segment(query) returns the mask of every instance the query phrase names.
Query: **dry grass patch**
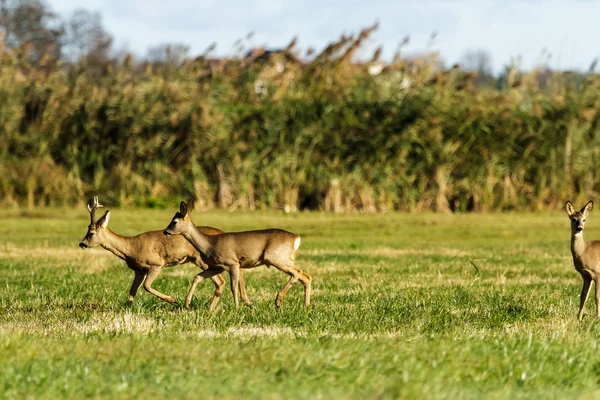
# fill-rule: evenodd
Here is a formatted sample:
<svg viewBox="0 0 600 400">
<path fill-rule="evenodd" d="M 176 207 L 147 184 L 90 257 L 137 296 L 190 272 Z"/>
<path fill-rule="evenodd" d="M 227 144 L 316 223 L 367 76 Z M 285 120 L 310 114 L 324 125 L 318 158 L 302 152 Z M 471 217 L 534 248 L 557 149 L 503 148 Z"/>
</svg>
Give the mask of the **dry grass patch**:
<svg viewBox="0 0 600 400">
<path fill-rule="evenodd" d="M 52 268 L 59 267 L 69 264 L 75 264 L 79 265 L 78 270 L 83 273 L 89 273 L 93 274 L 107 271 L 110 267 L 116 264 L 120 264 L 126 267 L 125 262 L 116 258 L 112 254 L 101 248 L 96 248 L 84 250 L 72 248 L 46 247 L 41 246 L 35 247 L 25 247 L 16 245 L 9 243 L 5 243 L 0 248 L 0 259 L 13 260 L 30 260 L 40 262 L 40 266 Z"/>
<path fill-rule="evenodd" d="M 94 333 L 141 333 L 145 334 L 159 331 L 163 328 L 160 322 L 131 312 L 127 312 L 122 314 L 106 313 L 100 313 L 92 315 L 88 321 L 83 322 L 66 320 L 62 322 L 55 321 L 50 323 L 42 320 L 12 321 L 8 321 L 0 324 L 0 334 L 20 334 L 48 336 L 63 335 L 74 335 Z"/>
<path fill-rule="evenodd" d="M 194 336 L 205 338 L 241 338 L 245 339 L 260 338 L 279 338 L 284 337 L 291 338 L 304 336 L 307 334 L 302 330 L 295 331 L 288 327 L 268 326 L 263 326 L 247 325 L 243 326 L 230 327 L 225 331 L 205 330 L 205 329 L 197 331 Z"/>
<path fill-rule="evenodd" d="M 359 255 L 369 256 L 396 257 L 406 255 L 425 255 L 429 256 L 434 255 L 458 257 L 465 257 L 472 256 L 473 253 L 462 250 L 449 248 L 420 249 L 410 248 L 398 249 L 386 247 L 379 247 L 381 248 L 363 249 L 348 249 L 338 250 L 320 249 L 308 250 L 303 253 L 309 255 L 332 256 Z"/>
<path fill-rule="evenodd" d="M 31 246 L 27 247 L 14 245 L 10 243 L 4 243 L 0 248 L 0 258 L 16 260 L 14 259 L 35 259 L 59 261 L 78 261 L 82 259 L 81 249 L 60 248 L 37 246 Z"/>
<path fill-rule="evenodd" d="M 35 247 L 28 247 L 18 246 L 10 243 L 6 243 L 0 247 L 0 259 L 17 260 L 30 260 L 52 262 L 49 266 L 72 264 L 81 264 L 83 267 L 82 272 L 94 273 L 103 272 L 115 261 L 113 255 L 101 249 L 91 249 L 84 251 L 80 249 L 70 248 L 46 247 L 41 246 Z"/>
<path fill-rule="evenodd" d="M 299 331 L 295 331 L 288 327 L 270 326 L 255 326 L 249 325 L 247 326 L 231 327 L 227 330 L 227 334 L 233 336 L 249 338 L 254 337 L 272 337 L 274 338 L 282 336 L 289 337 L 298 336 Z"/>
<path fill-rule="evenodd" d="M 129 312 L 117 315 L 108 313 L 93 315 L 89 321 L 83 322 L 77 322 L 73 324 L 72 329 L 76 332 L 85 334 L 94 332 L 111 333 L 153 333 L 162 329 L 162 325 L 159 321 Z"/>
</svg>

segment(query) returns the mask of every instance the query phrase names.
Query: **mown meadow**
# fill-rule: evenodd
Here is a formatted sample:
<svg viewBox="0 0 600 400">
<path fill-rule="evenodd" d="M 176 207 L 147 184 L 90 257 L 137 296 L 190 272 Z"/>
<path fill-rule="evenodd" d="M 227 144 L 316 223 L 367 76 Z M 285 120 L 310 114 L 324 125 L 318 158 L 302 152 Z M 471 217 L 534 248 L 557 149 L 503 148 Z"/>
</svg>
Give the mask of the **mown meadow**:
<svg viewBox="0 0 600 400">
<path fill-rule="evenodd" d="M 302 308 L 303 292 L 299 284 L 291 289 L 279 310 L 274 307 L 275 295 L 288 279 L 280 272 L 265 267 L 246 272 L 246 286 L 254 305 L 234 310 L 229 289 L 214 314 L 206 312 L 213 288 L 210 282 L 200 284 L 190 311 L 180 307 L 197 267 L 188 264 L 163 271 L 153 287 L 176 298 L 179 304 L 172 306 L 141 290 L 130 309 L 125 306 L 133 274 L 124 263 L 103 249 L 80 250 L 77 245 L 86 232 L 89 219 L 85 208 L 74 209 L 2 210 L 0 216 L 0 392 L 3 398 L 159 397 L 200 398 L 528 398 L 539 396 L 546 398 L 593 397 L 598 394 L 600 359 L 597 342 L 600 331 L 592 297 L 581 324 L 576 318 L 581 279 L 572 266 L 569 245 L 569 222 L 564 212 L 457 214 L 413 213 L 352 214 L 253 212 L 195 212 L 195 222 L 233 231 L 277 226 L 300 234 L 303 239 L 296 264 L 314 277 L 311 309 Z M 118 233 L 129 234 L 166 227 L 176 208 L 175 202 L 171 210 L 115 209 L 109 226 Z M 585 229 L 586 238 L 600 237 L 600 220 L 592 213 Z"/>
</svg>

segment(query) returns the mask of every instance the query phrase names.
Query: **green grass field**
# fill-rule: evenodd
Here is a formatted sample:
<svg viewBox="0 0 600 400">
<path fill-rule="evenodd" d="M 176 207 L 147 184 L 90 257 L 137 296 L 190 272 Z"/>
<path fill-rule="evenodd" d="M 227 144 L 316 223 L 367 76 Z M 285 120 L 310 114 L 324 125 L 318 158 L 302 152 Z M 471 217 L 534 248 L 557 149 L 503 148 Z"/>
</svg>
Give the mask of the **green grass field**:
<svg viewBox="0 0 600 400">
<path fill-rule="evenodd" d="M 280 310 L 274 307 L 275 295 L 288 279 L 280 271 L 263 267 L 245 272 L 248 294 L 255 306 L 234 310 L 229 288 L 214 314 L 206 312 L 214 287 L 210 281 L 200 284 L 190 310 L 168 304 L 141 290 L 129 310 L 125 305 L 133 274 L 122 261 L 101 248 L 82 251 L 77 247 L 89 224 L 87 210 L 0 211 L 0 398 L 102 397 L 107 398 L 345 398 L 541 398 L 592 397 L 600 394 L 600 325 L 596 319 L 593 296 L 588 302 L 583 323 L 576 322 L 581 279 L 573 267 L 569 249 L 570 225 L 564 212 L 532 214 L 401 214 L 349 215 L 210 212 L 193 214 L 196 224 L 215 226 L 229 231 L 278 227 L 300 234 L 303 238 L 296 264 L 313 277 L 312 305 L 307 312 L 303 307 L 303 289 L 299 283 L 289 291 Z M 126 235 L 166 227 L 176 209 L 170 210 L 113 210 L 109 228 Z M 180 305 L 198 268 L 190 264 L 165 270 L 153 287 L 177 298 Z M 584 237 L 600 239 L 600 215 L 591 214 Z"/>
</svg>

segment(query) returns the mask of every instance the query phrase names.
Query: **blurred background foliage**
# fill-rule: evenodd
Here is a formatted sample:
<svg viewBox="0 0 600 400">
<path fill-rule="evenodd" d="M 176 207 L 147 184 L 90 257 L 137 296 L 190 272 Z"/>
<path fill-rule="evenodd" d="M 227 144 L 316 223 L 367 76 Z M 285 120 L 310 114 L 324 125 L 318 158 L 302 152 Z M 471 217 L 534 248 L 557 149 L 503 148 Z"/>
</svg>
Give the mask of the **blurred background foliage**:
<svg viewBox="0 0 600 400">
<path fill-rule="evenodd" d="M 95 194 L 111 205 L 163 207 L 192 194 L 201 208 L 262 209 L 349 211 L 430 210 L 441 212 L 556 208 L 568 198 L 578 203 L 596 197 L 600 188 L 599 137 L 600 78 L 591 67 L 587 73 L 557 72 L 542 67 L 523 73 L 513 61 L 499 77 L 491 75 L 485 55 L 475 52 L 466 56 L 463 65 L 445 67 L 436 52 L 406 58 L 398 51 L 393 60 L 380 60 L 380 49 L 368 56 L 356 56 L 377 26 L 368 27 L 354 35 L 340 37 L 318 53 L 300 54 L 294 40 L 283 49 L 246 48 L 240 40 L 238 55 L 221 58 L 212 57 L 212 47 L 198 57 L 190 57 L 184 44 L 158 44 L 142 59 L 112 50 L 112 38 L 103 30 L 99 14 L 77 9 L 68 20 L 61 20 L 41 2 L 28 0 L 0 0 L 0 201 L 3 206 L 80 206 Z"/>
</svg>

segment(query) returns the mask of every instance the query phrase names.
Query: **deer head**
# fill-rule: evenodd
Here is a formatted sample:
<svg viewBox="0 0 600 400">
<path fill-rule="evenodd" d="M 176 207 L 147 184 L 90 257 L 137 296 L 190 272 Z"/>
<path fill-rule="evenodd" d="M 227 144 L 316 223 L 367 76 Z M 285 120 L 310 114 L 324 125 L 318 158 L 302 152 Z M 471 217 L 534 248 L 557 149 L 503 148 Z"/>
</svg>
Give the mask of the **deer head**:
<svg viewBox="0 0 600 400">
<path fill-rule="evenodd" d="M 190 213 L 193 208 L 193 200 L 189 199 L 187 205 L 183 200 L 180 204 L 180 208 L 179 212 L 177 212 L 168 226 L 164 231 L 164 235 L 168 236 L 180 234 L 186 232 L 193 223 L 190 216 Z"/>
<path fill-rule="evenodd" d="M 96 222 L 95 214 L 97 209 L 103 207 L 103 205 L 99 203 L 98 198 L 95 196 L 92 204 L 87 206 L 90 214 L 90 224 L 87 233 L 79 244 L 79 246 L 83 249 L 100 245 L 104 242 L 106 229 L 110 218 L 110 210 L 107 210 L 103 216 Z"/>
<path fill-rule="evenodd" d="M 565 205 L 565 209 L 571 221 L 571 227 L 573 235 L 577 235 L 582 233 L 586 221 L 586 217 L 589 215 L 593 208 L 593 202 L 589 201 L 580 211 L 575 211 L 574 207 L 569 200 Z"/>
</svg>

